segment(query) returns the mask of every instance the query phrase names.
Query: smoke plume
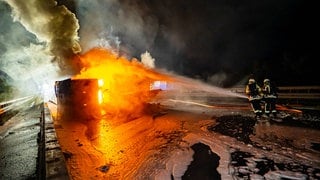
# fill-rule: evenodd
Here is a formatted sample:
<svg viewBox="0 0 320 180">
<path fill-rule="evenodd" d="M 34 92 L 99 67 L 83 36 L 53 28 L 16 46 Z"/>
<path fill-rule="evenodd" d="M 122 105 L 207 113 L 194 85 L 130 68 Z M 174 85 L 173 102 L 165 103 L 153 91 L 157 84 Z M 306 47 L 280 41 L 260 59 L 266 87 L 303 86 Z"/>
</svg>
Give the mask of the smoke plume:
<svg viewBox="0 0 320 180">
<path fill-rule="evenodd" d="M 78 21 L 73 13 L 70 12 L 65 6 L 58 6 L 54 0 L 44 1 L 37 0 L 25 1 L 9 1 L 0 1 L 0 10 L 1 14 L 0 19 L 0 71 L 4 72 L 11 77 L 10 84 L 16 90 L 13 92 L 6 92 L 8 97 L 13 93 L 15 97 L 19 97 L 29 95 L 41 95 L 46 94 L 50 91 L 52 96 L 53 86 L 55 80 L 63 79 L 73 74 L 78 71 L 71 60 L 72 55 L 80 52 L 79 38 L 77 32 L 79 28 Z"/>
<path fill-rule="evenodd" d="M 83 50 L 85 52 L 95 47 L 103 47 L 108 49 L 112 49 L 117 52 L 120 51 L 119 53 L 126 56 L 130 59 L 133 57 L 137 57 L 144 52 L 152 47 L 158 30 L 158 20 L 154 15 L 145 13 L 144 11 L 148 11 L 147 7 L 141 7 L 138 2 L 132 0 L 129 4 L 122 1 L 113 0 L 103 1 L 94 1 L 80 0 L 76 2 L 76 8 L 75 13 L 79 20 L 81 28 L 80 27 L 79 33 L 81 38 L 80 43 Z"/>
<path fill-rule="evenodd" d="M 208 83 L 217 81 L 210 78 L 224 73 L 224 80 L 217 83 L 225 87 L 239 83 L 242 79 L 250 74 L 255 74 L 258 79 L 271 74 L 274 79 L 280 79 L 284 82 L 295 81 L 295 79 L 303 79 L 302 75 L 307 74 L 311 77 L 315 77 L 310 69 L 314 70 L 316 64 L 304 63 L 302 69 L 300 61 L 310 61 L 319 55 L 312 44 L 316 44 L 315 39 L 318 28 L 314 27 L 316 7 L 302 0 L 285 0 L 280 2 L 275 0 L 261 1 L 231 1 L 219 0 L 215 1 L 205 0 L 201 1 L 183 0 L 166 0 L 158 1 L 124 0 L 91 1 L 79 0 L 74 7 L 81 26 L 80 30 L 81 44 L 84 49 L 89 49 L 100 42 L 94 39 L 109 39 L 111 43 L 115 36 L 115 42 L 119 42 L 120 53 L 136 57 L 147 50 L 157 60 L 155 64 L 158 68 L 164 68 L 182 75 L 194 78 L 200 78 Z M 288 62 L 281 63 L 284 59 L 284 54 L 293 54 L 288 66 Z"/>
<path fill-rule="evenodd" d="M 181 75 L 203 80 L 208 83 L 225 87 L 237 84 L 250 74 L 258 75 L 257 79 L 272 74 L 272 78 L 281 80 L 283 84 L 291 82 L 295 85 L 300 84 L 319 84 L 315 74 L 317 67 L 312 60 L 317 59 L 318 54 L 314 45 L 318 30 L 314 25 L 316 10 L 311 8 L 312 4 L 299 0 L 295 1 L 285 0 L 280 2 L 275 0 L 235 2 L 231 1 L 214 1 L 170 0 L 154 1 L 132 0 L 48 0 L 44 1 L 38 0 L 21 1 L 17 0 L 0 0 L 0 70 L 5 72 L 15 79 L 23 81 L 30 79 L 38 84 L 58 74 L 47 74 L 58 70 L 60 74 L 69 75 L 78 71 L 71 57 L 78 53 L 86 52 L 95 47 L 103 47 L 113 51 L 120 56 L 125 56 L 129 59 L 138 57 L 145 52 L 149 52 L 156 61 L 150 61 L 152 65 Z"/>
<path fill-rule="evenodd" d="M 155 59 L 153 58 L 152 57 L 148 51 L 147 51 L 141 55 L 141 62 L 146 66 L 150 68 L 155 68 Z"/>
<path fill-rule="evenodd" d="M 70 73 L 70 71 L 74 71 L 70 61 L 73 55 L 82 51 L 78 42 L 79 39 L 77 31 L 78 31 L 79 27 L 78 21 L 73 13 L 72 13 L 64 6 L 58 6 L 55 0 L 50 0 L 45 1 L 35 0 L 26 1 L 12 0 L 7 0 L 6 2 L 11 6 L 13 13 L 14 21 L 20 22 L 26 29 L 28 31 L 35 35 L 40 43 L 43 43 L 48 49 L 48 53 L 54 57 L 53 61 L 57 61 L 60 68 L 64 73 Z"/>
</svg>

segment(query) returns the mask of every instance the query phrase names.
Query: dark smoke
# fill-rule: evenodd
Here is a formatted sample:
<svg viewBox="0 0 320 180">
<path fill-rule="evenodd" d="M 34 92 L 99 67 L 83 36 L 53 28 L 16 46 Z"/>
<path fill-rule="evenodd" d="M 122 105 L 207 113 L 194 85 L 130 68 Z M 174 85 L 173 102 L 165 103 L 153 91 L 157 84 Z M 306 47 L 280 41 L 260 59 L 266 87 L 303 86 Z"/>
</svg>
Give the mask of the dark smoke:
<svg viewBox="0 0 320 180">
<path fill-rule="evenodd" d="M 68 10 L 65 6 L 57 5 L 57 2 L 53 0 L 48 0 L 44 1 L 38 0 L 23 1 L 15 0 L 8 0 L 7 3 L 11 6 L 14 20 L 20 22 L 24 27 L 28 31 L 36 36 L 38 41 L 46 45 L 50 54 L 50 55 L 54 57 L 54 61 L 57 61 L 60 68 L 64 73 L 69 73 L 75 70 L 71 64 L 71 57 L 75 54 L 80 52 L 81 50 L 80 46 L 78 42 L 79 39 L 77 30 L 79 29 L 78 21 L 74 14 Z"/>
<path fill-rule="evenodd" d="M 1 2 L 1 21 L 10 19 L 11 10 L 15 21 L 10 23 L 1 22 L 0 32 L 4 32 L 0 37 L 1 69 L 11 76 L 21 77 L 29 71 L 29 76 L 38 76 L 40 71 L 32 68 L 44 69 L 59 70 L 72 75 L 70 56 L 80 52 L 80 44 L 83 53 L 96 46 L 105 47 L 129 58 L 136 57 L 147 51 L 155 60 L 156 67 L 204 81 L 208 83 L 224 87 L 239 84 L 243 85 L 250 74 L 254 74 L 258 81 L 266 77 L 273 79 L 280 85 L 320 85 L 319 81 L 316 77 L 317 67 L 315 63 L 318 58 L 316 46 L 319 29 L 316 25 L 315 6 L 309 2 L 302 0 L 263 0 L 259 1 L 249 0 L 240 1 L 224 0 L 170 0 L 154 1 L 132 0 L 56 0 L 43 1 L 37 0 L 26 1 L 9 0 Z M 30 69 L 38 72 L 30 75 Z M 57 62 L 58 68 L 50 61 Z"/>
<path fill-rule="evenodd" d="M 0 19 L 0 71 L 6 74 L 10 77 L 5 80 L 18 91 L 14 91 L 14 96 L 19 97 L 29 95 L 40 95 L 53 91 L 53 81 L 66 77 L 63 76 L 69 76 L 77 71 L 74 67 L 70 57 L 79 52 L 80 48 L 78 41 L 79 38 L 77 32 L 79 27 L 78 22 L 74 14 L 69 11 L 63 6 L 57 6 L 55 1 L 39 1 L 35 0 L 27 1 L 0 1 L 0 10 L 1 14 Z M 9 96 L 9 92 L 5 92 L 4 96 Z"/>
<path fill-rule="evenodd" d="M 258 80 L 267 77 L 274 79 L 284 85 L 307 85 L 319 83 L 314 77 L 315 66 L 313 59 L 319 56 L 312 43 L 317 43 L 313 37 L 318 34 L 313 21 L 316 21 L 315 16 L 314 6 L 303 0 L 265 0 L 259 1 L 247 0 L 243 1 L 221 0 L 173 0 L 151 1 L 133 0 L 87 1 L 81 0 L 75 2 L 76 12 L 81 26 L 80 30 L 81 44 L 86 50 L 97 44 L 119 48 L 121 53 L 136 57 L 147 50 L 156 59 L 155 63 L 158 68 L 164 68 L 171 71 L 194 78 L 198 78 L 209 83 L 224 86 L 230 86 L 241 82 L 251 74 L 255 75 Z"/>
<path fill-rule="evenodd" d="M 92 1 L 80 0 L 75 2 L 76 8 L 75 12 L 80 22 L 80 29 L 79 33 L 81 38 L 80 42 L 84 52 L 94 47 L 101 46 L 118 52 L 129 57 L 138 57 L 147 50 L 151 48 L 153 45 L 156 34 L 158 30 L 158 19 L 152 15 L 143 16 L 142 11 L 142 7 L 140 7 L 133 1 L 128 4 L 124 4 L 120 1 L 115 0 L 105 1 Z"/>
</svg>

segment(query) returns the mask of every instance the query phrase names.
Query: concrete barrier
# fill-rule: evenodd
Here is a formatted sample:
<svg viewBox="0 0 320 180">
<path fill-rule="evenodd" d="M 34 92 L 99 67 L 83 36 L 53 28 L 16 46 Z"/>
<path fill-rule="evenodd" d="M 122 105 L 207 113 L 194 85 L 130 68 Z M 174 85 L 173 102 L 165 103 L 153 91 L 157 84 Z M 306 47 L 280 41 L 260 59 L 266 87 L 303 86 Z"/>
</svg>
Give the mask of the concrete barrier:
<svg viewBox="0 0 320 180">
<path fill-rule="evenodd" d="M 42 117 L 40 138 L 41 136 L 41 144 L 39 147 L 41 153 L 39 155 L 39 163 L 40 165 L 39 170 L 40 174 L 39 175 L 40 179 L 55 180 L 66 180 L 70 179 L 68 173 L 66 165 L 65 158 L 58 141 L 55 130 L 51 114 L 47 106 L 43 104 Z"/>
</svg>

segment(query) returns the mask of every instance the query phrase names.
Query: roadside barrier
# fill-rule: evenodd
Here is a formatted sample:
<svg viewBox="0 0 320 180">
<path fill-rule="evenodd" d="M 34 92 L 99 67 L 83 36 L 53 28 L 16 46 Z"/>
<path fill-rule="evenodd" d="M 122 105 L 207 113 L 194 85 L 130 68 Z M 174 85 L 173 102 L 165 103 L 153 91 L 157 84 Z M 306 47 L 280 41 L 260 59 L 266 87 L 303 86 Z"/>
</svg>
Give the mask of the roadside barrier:
<svg viewBox="0 0 320 180">
<path fill-rule="evenodd" d="M 29 105 L 31 108 L 34 104 L 36 99 L 36 96 L 25 96 L 27 97 L 18 98 L 13 100 L 2 102 L 0 102 L 0 114 L 2 114 L 10 110 L 16 109 L 17 108 L 22 105 L 22 104 L 27 103 L 29 102 L 30 104 Z"/>
</svg>

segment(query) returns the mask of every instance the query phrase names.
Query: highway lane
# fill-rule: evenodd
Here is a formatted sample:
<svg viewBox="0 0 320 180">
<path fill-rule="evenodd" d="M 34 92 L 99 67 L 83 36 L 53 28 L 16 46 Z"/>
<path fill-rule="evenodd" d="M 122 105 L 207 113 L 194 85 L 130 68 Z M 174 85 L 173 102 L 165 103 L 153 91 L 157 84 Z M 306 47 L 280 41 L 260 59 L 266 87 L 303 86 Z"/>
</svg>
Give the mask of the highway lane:
<svg viewBox="0 0 320 180">
<path fill-rule="evenodd" d="M 0 179 L 35 179 L 39 177 L 39 165 L 38 161 L 39 153 L 39 141 L 45 141 L 43 140 L 39 140 L 39 134 L 41 131 L 41 123 L 40 118 L 42 117 L 40 104 L 36 105 L 40 101 L 36 98 L 32 98 L 19 107 L 16 115 L 11 118 L 1 126 L 0 124 Z M 240 111 L 249 111 L 246 99 L 239 98 L 241 99 L 234 98 L 238 101 L 231 100 L 227 102 L 223 101 L 216 101 L 216 99 L 207 99 L 207 101 L 217 102 L 212 105 L 220 113 L 224 112 L 222 108 L 226 108 L 228 112 L 232 109 L 237 109 Z M 54 130 L 54 126 L 52 123 L 51 126 L 45 129 L 49 131 Z M 56 140 L 47 140 L 50 145 L 56 143 Z M 52 162 L 55 162 L 57 156 L 53 153 L 52 158 Z M 195 110 L 199 107 L 195 106 L 191 107 L 187 106 L 187 109 L 191 109 Z M 230 103 L 236 106 L 229 109 L 229 103 Z M 52 148 L 52 150 L 59 149 L 58 145 Z M 50 117 L 50 114 L 45 115 Z M 63 159 L 63 156 L 58 158 Z M 169 104 L 172 104 L 171 100 Z M 175 103 L 181 103 L 180 101 Z M 47 148 L 51 148 L 49 145 Z M 233 103 L 237 102 L 236 105 Z"/>
<path fill-rule="evenodd" d="M 4 125 L 0 126 L 0 179 L 13 179 L 17 180 L 22 179 L 36 179 L 38 175 L 37 168 L 38 146 L 38 136 L 40 129 L 41 105 L 36 105 L 28 109 L 25 109 L 21 111 L 7 121 Z"/>
<path fill-rule="evenodd" d="M 16 107 L 0 115 L 6 118 L 0 126 L 0 179 L 13 179 L 17 180 L 22 179 L 68 179 L 68 174 L 67 174 L 63 155 L 58 142 L 56 138 L 55 129 L 53 124 L 51 115 L 48 110 L 46 103 L 41 102 L 38 97 L 24 98 L 20 101 L 16 101 L 9 106 Z M 29 99 L 28 102 L 24 100 Z"/>
</svg>

